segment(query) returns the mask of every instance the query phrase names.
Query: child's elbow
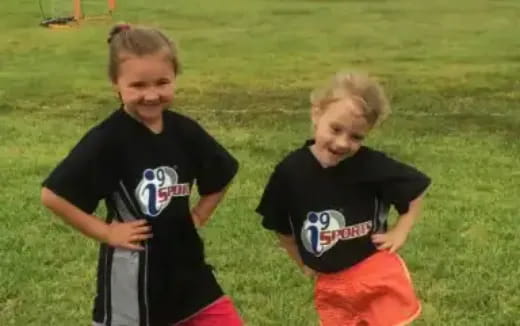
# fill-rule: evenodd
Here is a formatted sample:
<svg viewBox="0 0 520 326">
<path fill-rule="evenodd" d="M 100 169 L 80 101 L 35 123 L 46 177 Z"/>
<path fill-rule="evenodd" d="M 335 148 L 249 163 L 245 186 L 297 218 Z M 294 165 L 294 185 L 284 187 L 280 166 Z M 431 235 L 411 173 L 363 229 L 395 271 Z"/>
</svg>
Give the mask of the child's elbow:
<svg viewBox="0 0 520 326">
<path fill-rule="evenodd" d="M 41 189 L 40 200 L 43 206 L 50 209 L 52 206 L 54 195 L 52 192 L 52 191 L 45 187 L 44 187 Z"/>
</svg>

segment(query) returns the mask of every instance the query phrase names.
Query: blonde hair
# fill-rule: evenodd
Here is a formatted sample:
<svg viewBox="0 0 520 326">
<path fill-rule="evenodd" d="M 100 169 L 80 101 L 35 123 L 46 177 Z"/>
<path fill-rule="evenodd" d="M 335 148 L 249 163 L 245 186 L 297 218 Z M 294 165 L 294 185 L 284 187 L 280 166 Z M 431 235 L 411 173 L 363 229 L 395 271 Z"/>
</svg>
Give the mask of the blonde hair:
<svg viewBox="0 0 520 326">
<path fill-rule="evenodd" d="M 391 111 L 389 102 L 380 84 L 366 74 L 362 73 L 356 73 L 338 72 L 324 87 L 316 89 L 311 93 L 310 100 L 312 106 L 322 111 L 326 109 L 328 105 L 337 101 L 348 98 L 361 108 L 366 119 L 372 125 L 378 125 L 387 118 Z"/>
<path fill-rule="evenodd" d="M 109 45 L 109 53 L 108 74 L 112 82 L 116 82 L 119 75 L 119 68 L 122 58 L 122 54 L 129 54 L 139 56 L 154 54 L 160 51 L 165 51 L 168 59 L 171 63 L 175 75 L 179 74 L 181 69 L 177 51 L 175 44 L 160 31 L 156 29 L 140 27 L 135 27 L 128 24 L 117 24 L 111 30 L 107 41 Z"/>
</svg>

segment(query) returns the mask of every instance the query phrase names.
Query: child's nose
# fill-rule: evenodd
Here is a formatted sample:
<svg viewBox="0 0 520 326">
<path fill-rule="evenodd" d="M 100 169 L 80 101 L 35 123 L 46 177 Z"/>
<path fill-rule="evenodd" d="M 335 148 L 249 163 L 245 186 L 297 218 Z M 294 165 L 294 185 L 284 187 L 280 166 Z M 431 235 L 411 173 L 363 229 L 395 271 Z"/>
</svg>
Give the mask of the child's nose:
<svg viewBox="0 0 520 326">
<path fill-rule="evenodd" d="M 152 90 L 150 90 L 146 92 L 144 96 L 145 101 L 153 101 L 158 99 L 159 97 L 157 93 Z"/>
<path fill-rule="evenodd" d="M 349 149 L 350 147 L 350 142 L 346 139 L 342 137 L 336 141 L 336 147 L 338 150 L 345 151 Z"/>
</svg>

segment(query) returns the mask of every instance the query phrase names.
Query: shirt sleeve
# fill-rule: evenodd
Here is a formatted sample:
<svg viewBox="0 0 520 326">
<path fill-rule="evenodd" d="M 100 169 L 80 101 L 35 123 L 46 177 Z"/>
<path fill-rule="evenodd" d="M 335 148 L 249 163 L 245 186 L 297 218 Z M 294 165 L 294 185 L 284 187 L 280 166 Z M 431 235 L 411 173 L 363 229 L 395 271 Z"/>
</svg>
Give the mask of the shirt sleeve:
<svg viewBox="0 0 520 326">
<path fill-rule="evenodd" d="M 257 213 L 263 216 L 262 224 L 264 228 L 286 235 L 290 235 L 293 233 L 290 222 L 290 218 L 288 206 L 287 189 L 283 180 L 283 175 L 278 167 L 270 177 L 268 182 L 265 188 L 259 204 L 256 210 Z"/>
<path fill-rule="evenodd" d="M 115 187 L 115 176 L 112 168 L 113 160 L 110 159 L 110 152 L 107 150 L 106 141 L 98 130 L 93 129 L 83 137 L 80 141 L 70 152 L 57 166 L 44 181 L 42 185 L 87 213 L 92 214 L 97 207 L 99 201 L 109 195 Z"/>
<path fill-rule="evenodd" d="M 379 176 L 376 185 L 378 194 L 382 200 L 393 205 L 399 214 L 404 214 L 408 212 L 410 203 L 425 191 L 431 183 L 431 179 L 422 172 L 411 166 L 393 159 L 382 153 L 377 154 L 376 166 L 372 167 L 378 172 L 374 173 Z"/>
<path fill-rule="evenodd" d="M 221 191 L 228 185 L 237 173 L 239 165 L 237 160 L 220 144 L 199 125 L 194 122 L 194 134 L 191 140 L 193 143 L 192 151 L 195 160 L 194 164 L 196 168 L 195 177 L 199 194 L 206 195 Z"/>
</svg>

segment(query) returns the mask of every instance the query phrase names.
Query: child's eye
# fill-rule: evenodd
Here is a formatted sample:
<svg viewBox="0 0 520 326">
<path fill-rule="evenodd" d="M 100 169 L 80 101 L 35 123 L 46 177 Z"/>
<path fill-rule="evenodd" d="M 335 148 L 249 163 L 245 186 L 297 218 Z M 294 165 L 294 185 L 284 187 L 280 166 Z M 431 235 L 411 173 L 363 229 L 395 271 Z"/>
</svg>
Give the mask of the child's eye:
<svg viewBox="0 0 520 326">
<path fill-rule="evenodd" d="M 331 127 L 331 130 L 333 134 L 339 134 L 341 131 L 341 129 L 337 127 Z"/>
<path fill-rule="evenodd" d="M 140 89 L 145 87 L 147 85 L 143 82 L 132 82 L 134 83 L 130 83 L 130 87 L 135 88 L 136 88 Z"/>
<path fill-rule="evenodd" d="M 161 86 L 168 85 L 171 83 L 170 80 L 166 79 L 162 79 L 158 81 L 157 84 L 157 85 Z"/>
</svg>

